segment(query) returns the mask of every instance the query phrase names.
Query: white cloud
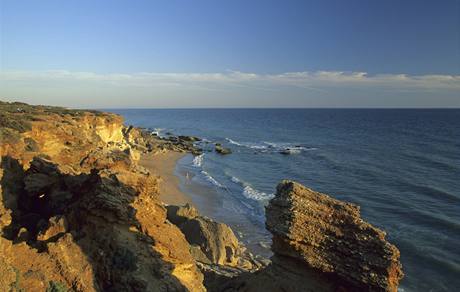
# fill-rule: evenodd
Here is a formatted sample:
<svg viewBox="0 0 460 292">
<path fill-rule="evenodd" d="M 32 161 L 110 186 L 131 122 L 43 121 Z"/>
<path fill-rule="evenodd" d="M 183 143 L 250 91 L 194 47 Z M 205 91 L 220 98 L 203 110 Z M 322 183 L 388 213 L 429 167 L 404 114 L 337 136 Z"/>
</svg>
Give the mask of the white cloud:
<svg viewBox="0 0 460 292">
<path fill-rule="evenodd" d="M 423 90 L 428 89 L 445 89 L 460 90 L 460 75 L 417 75 L 413 76 L 404 74 L 384 74 L 370 75 L 364 72 L 323 71 L 311 72 L 290 72 L 279 74 L 260 74 L 231 71 L 220 73 L 150 73 L 146 72 L 126 74 L 101 74 L 90 72 L 74 72 L 62 70 L 54 70 L 50 71 L 8 71 L 0 72 L 0 82 L 16 82 L 47 81 L 58 82 L 63 81 L 70 82 L 75 81 L 96 82 L 115 86 L 142 87 L 171 86 L 177 87 L 200 86 L 210 87 L 219 86 L 244 86 L 258 88 L 282 86 L 289 86 L 303 88 L 321 88 L 326 89 L 330 87 L 380 87 L 405 89 L 410 88 Z"/>
<path fill-rule="evenodd" d="M 365 72 L 322 71 L 289 72 L 277 74 L 261 74 L 231 71 L 212 73 L 160 73 L 142 72 L 138 73 L 102 74 L 91 72 L 75 72 L 62 70 L 50 71 L 0 71 L 0 98 L 27 102 L 80 107 L 297 107 L 453 107 L 460 107 L 460 75 L 427 75 L 383 74 L 372 75 Z"/>
</svg>

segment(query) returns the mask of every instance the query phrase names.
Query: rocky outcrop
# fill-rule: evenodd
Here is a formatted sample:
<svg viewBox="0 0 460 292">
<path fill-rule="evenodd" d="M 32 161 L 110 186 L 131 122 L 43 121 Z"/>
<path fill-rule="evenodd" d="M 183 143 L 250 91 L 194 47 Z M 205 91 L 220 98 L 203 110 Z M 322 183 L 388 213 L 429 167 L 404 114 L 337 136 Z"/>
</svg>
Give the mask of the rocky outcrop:
<svg viewBox="0 0 460 292">
<path fill-rule="evenodd" d="M 339 201 L 328 196 L 311 190 L 297 183 L 290 181 L 284 181 L 278 185 L 276 195 L 270 202 L 266 210 L 266 225 L 268 230 L 272 232 L 273 238 L 272 250 L 277 255 L 295 259 L 304 263 L 319 273 L 335 278 L 339 286 L 352 291 L 397 291 L 398 284 L 403 275 L 399 258 L 399 250 L 393 245 L 386 241 L 384 232 L 361 219 L 358 206 L 352 204 Z"/>
<path fill-rule="evenodd" d="M 384 232 L 363 221 L 360 217 L 359 208 L 352 204 L 339 201 L 328 196 L 311 190 L 297 183 L 290 181 L 284 181 L 277 186 L 277 193 L 266 208 L 266 226 L 273 236 L 271 263 L 254 272 L 230 273 L 220 270 L 204 270 L 206 287 L 210 291 L 246 291 L 250 292 L 279 291 L 331 292 L 336 291 L 397 291 L 398 284 L 403 275 L 399 261 L 399 252 L 396 247 L 386 241 Z"/>
<path fill-rule="evenodd" d="M 189 204 L 182 206 L 167 206 L 167 219 L 179 227 L 190 245 L 191 252 L 195 259 L 202 264 L 218 265 L 237 268 L 241 270 L 256 270 L 262 266 L 261 262 L 256 261 L 252 255 L 246 249 L 242 243 L 240 243 L 230 227 L 222 223 L 216 222 L 209 218 L 199 215 L 198 211 Z"/>
</svg>

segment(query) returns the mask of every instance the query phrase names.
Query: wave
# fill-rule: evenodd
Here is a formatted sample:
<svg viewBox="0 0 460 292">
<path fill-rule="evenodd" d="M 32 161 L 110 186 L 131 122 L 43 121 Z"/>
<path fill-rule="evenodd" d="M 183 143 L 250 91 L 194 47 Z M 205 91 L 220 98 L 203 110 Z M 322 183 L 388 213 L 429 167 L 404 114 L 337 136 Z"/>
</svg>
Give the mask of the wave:
<svg viewBox="0 0 460 292">
<path fill-rule="evenodd" d="M 244 146 L 242 144 L 233 140 L 229 138 L 226 138 L 227 141 L 232 144 L 239 146 Z"/>
<path fill-rule="evenodd" d="M 214 185 L 220 188 L 226 188 L 223 185 L 216 180 L 207 172 L 203 170 L 200 172 L 205 176 L 206 180 L 213 184 Z"/>
<path fill-rule="evenodd" d="M 246 198 L 258 201 L 263 201 L 268 200 L 274 197 L 274 194 L 268 194 L 266 193 L 255 189 L 247 183 L 240 180 L 239 178 L 232 176 L 231 181 L 237 184 L 240 184 L 243 188 L 243 194 Z"/>
<path fill-rule="evenodd" d="M 154 128 L 151 132 L 152 135 L 155 135 L 161 137 L 161 132 L 162 132 L 166 129 L 162 128 Z"/>
<path fill-rule="evenodd" d="M 229 138 L 226 138 L 227 141 L 231 144 L 233 144 L 241 147 L 245 147 L 253 149 L 266 149 L 269 147 L 265 145 L 256 144 L 258 143 L 242 142 L 238 142 L 233 140 Z"/>
<path fill-rule="evenodd" d="M 194 167 L 201 167 L 203 162 L 204 157 L 204 153 L 199 155 L 193 158 L 193 162 L 192 162 Z"/>
<path fill-rule="evenodd" d="M 274 142 L 270 142 L 264 141 L 259 143 L 249 142 L 240 142 L 233 140 L 229 138 L 225 138 L 229 143 L 240 147 L 244 147 L 257 150 L 261 150 L 265 152 L 269 151 L 293 154 L 297 154 L 304 151 L 311 151 L 318 149 L 314 147 L 307 147 L 300 145 L 292 143 Z"/>
<path fill-rule="evenodd" d="M 248 185 L 246 185 L 243 190 L 243 195 L 249 199 L 252 199 L 258 201 L 263 201 L 268 200 L 274 197 L 274 194 L 268 194 L 264 192 L 259 191 L 255 189 Z"/>
</svg>

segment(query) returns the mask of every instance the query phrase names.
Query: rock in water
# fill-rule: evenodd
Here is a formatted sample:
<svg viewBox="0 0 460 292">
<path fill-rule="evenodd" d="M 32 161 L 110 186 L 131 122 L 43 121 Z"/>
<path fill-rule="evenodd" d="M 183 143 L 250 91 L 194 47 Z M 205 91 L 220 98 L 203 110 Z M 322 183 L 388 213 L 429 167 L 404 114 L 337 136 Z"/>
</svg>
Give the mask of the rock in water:
<svg viewBox="0 0 460 292">
<path fill-rule="evenodd" d="M 396 291 L 403 274 L 399 260 L 400 253 L 396 247 L 385 240 L 385 233 L 361 219 L 358 206 L 336 200 L 324 194 L 316 192 L 292 181 L 283 181 L 278 185 L 276 195 L 270 202 L 266 209 L 266 227 L 273 235 L 273 242 L 272 249 L 275 254 L 301 260 L 317 271 L 337 278 L 344 291 Z"/>
<path fill-rule="evenodd" d="M 223 147 L 219 144 L 216 144 L 215 149 L 216 152 L 223 155 L 230 154 L 232 153 L 231 149 Z"/>
</svg>

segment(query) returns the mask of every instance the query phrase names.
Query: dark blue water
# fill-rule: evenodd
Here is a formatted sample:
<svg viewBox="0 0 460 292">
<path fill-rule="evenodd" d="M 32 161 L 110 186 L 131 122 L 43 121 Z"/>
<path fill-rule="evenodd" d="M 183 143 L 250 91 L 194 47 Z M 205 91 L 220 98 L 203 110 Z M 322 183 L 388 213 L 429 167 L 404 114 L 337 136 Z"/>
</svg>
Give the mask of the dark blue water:
<svg viewBox="0 0 460 292">
<path fill-rule="evenodd" d="M 364 219 L 388 232 L 387 238 L 400 249 L 405 276 L 401 288 L 406 291 L 458 291 L 460 287 L 460 110 L 431 110 L 315 109 L 204 109 L 200 110 L 111 110 L 124 116 L 128 124 L 159 130 L 160 134 L 170 131 L 176 134 L 195 135 L 213 142 L 219 142 L 232 149 L 234 154 L 222 156 L 207 151 L 201 158 L 186 157 L 180 163 L 178 172 L 190 174 L 188 179 L 182 178 L 182 189 L 191 193 L 193 199 L 200 207 L 212 201 L 216 208 L 203 208 L 208 214 L 233 226 L 251 249 L 262 253 L 270 238 L 264 229 L 264 206 L 273 193 L 278 182 L 284 178 L 294 179 L 311 188 L 360 205 Z M 293 149 L 291 156 L 278 153 L 287 148 Z M 208 144 L 202 143 L 204 148 L 213 148 Z"/>
</svg>

